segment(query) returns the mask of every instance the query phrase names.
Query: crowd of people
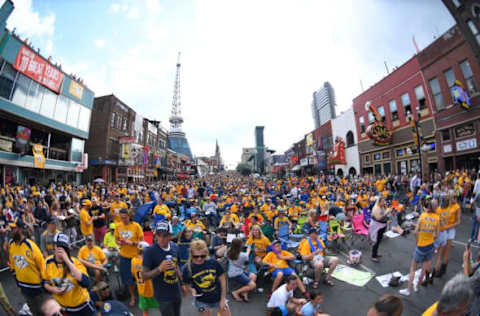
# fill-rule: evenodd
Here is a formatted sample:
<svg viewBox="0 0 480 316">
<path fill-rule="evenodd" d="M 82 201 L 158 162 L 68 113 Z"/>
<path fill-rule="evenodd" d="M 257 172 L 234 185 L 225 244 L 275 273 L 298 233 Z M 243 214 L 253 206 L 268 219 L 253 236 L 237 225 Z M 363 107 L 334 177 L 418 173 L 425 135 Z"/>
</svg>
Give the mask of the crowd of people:
<svg viewBox="0 0 480 316">
<path fill-rule="evenodd" d="M 446 273 L 453 241 L 463 212 L 472 211 L 471 243 L 478 243 L 480 220 L 480 173 L 473 170 L 460 170 L 443 175 L 433 174 L 430 179 L 422 181 L 419 175 L 378 177 L 368 176 L 337 177 L 332 175 L 278 178 L 258 177 L 243 177 L 226 173 L 188 181 L 157 182 L 152 184 L 110 184 L 100 183 L 83 185 L 55 184 L 44 186 L 10 185 L 0 189 L 0 239 L 2 260 L 7 262 L 32 315 L 109 315 L 116 312 L 128 313 L 129 307 L 137 306 L 146 316 L 151 309 L 158 309 L 163 316 L 181 315 L 183 297 L 191 294 L 197 315 L 231 315 L 227 297 L 248 304 L 251 292 L 266 293 L 266 315 L 292 315 L 315 316 L 328 315 L 323 309 L 321 288 L 335 286 L 332 274 L 340 260 L 330 252 L 330 244 L 342 239 L 358 222 L 353 219 L 361 217 L 360 225 L 367 231 L 371 247 L 368 261 L 381 262 L 381 242 L 388 227 L 404 236 L 412 232 L 416 241 L 408 286 L 399 292 L 406 297 L 417 290 L 417 285 L 427 286 Z M 477 298 L 480 293 L 480 256 L 473 260 L 471 247 L 466 248 L 463 260 L 463 276 L 457 276 L 446 284 L 441 298 L 426 311 L 424 315 L 463 315 L 449 312 L 464 309 L 477 316 L 480 311 L 480 303 Z M 362 313 L 369 315 L 402 315 L 402 296 L 386 295 Z M 11 305 L 0 284 L 0 304 L 7 315 L 19 315 Z M 448 300 L 452 292 L 463 290 L 455 304 Z M 475 285 L 459 289 L 467 277 Z M 422 268 L 417 283 L 414 277 L 418 266 Z"/>
</svg>

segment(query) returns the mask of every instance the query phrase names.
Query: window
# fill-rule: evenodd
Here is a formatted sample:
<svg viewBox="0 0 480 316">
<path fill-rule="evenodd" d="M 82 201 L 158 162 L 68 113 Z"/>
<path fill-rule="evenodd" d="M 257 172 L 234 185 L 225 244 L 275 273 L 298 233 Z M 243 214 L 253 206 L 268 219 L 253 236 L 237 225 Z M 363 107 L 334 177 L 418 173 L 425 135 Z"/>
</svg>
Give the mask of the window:
<svg viewBox="0 0 480 316">
<path fill-rule="evenodd" d="M 65 123 L 66 121 L 69 105 L 70 99 L 62 95 L 59 95 L 55 109 L 55 112 L 54 119 L 58 121 L 58 122 Z"/>
<path fill-rule="evenodd" d="M 375 175 L 381 175 L 382 173 L 382 165 L 380 164 L 376 164 L 375 167 Z"/>
<path fill-rule="evenodd" d="M 473 73 L 468 60 L 466 60 L 460 63 L 460 67 L 461 69 L 467 85 L 467 89 L 470 95 L 476 92 L 477 92 L 476 84 L 473 75 Z"/>
<path fill-rule="evenodd" d="M 478 44 L 480 45 L 480 31 L 479 33 L 478 29 L 475 24 L 472 20 L 467 20 L 467 25 L 469 26 L 470 30 L 475 38 Z"/>
<path fill-rule="evenodd" d="M 384 173 L 385 175 L 389 175 L 391 172 L 391 164 L 389 163 L 384 163 L 383 165 Z"/>
<path fill-rule="evenodd" d="M 114 112 L 112 112 L 111 122 L 110 126 L 111 124 L 111 128 L 114 128 L 115 127 L 116 117 L 116 113 Z"/>
<path fill-rule="evenodd" d="M 376 160 L 374 161 L 379 160 L 381 159 L 381 154 L 379 153 L 375 153 L 373 156 L 373 160 Z"/>
<path fill-rule="evenodd" d="M 406 116 L 408 116 L 408 113 L 412 113 L 411 109 L 411 105 L 410 100 L 408 93 L 406 93 L 401 96 L 402 104 L 404 108 L 405 117 Z"/>
<path fill-rule="evenodd" d="M 382 159 L 390 159 L 390 152 L 383 152 L 382 157 Z"/>
<path fill-rule="evenodd" d="M 70 161 L 81 162 L 82 162 L 82 157 L 84 150 L 84 140 L 81 140 L 76 138 L 72 138 L 70 154 Z"/>
<path fill-rule="evenodd" d="M 17 74 L 17 72 L 13 69 L 11 65 L 5 62 L 0 76 L 0 96 L 6 99 L 10 99 L 13 86 L 15 78 Z"/>
<path fill-rule="evenodd" d="M 125 131 L 127 130 L 127 119 L 125 116 L 123 119 L 122 130 Z"/>
<path fill-rule="evenodd" d="M 352 131 L 348 131 L 346 135 L 346 139 L 347 147 L 353 146 L 355 142 L 354 140 L 354 136 Z"/>
<path fill-rule="evenodd" d="M 36 82 L 32 81 L 29 88 L 25 105 L 26 108 L 36 113 L 40 113 L 40 108 L 42 101 L 43 96 L 46 89 L 42 86 Z"/>
<path fill-rule="evenodd" d="M 80 109 L 80 105 L 77 103 L 73 101 L 70 101 L 70 105 L 67 118 L 67 124 L 73 127 L 77 128 Z"/>
<path fill-rule="evenodd" d="M 404 156 L 404 152 L 405 153 L 403 149 L 397 149 L 396 152 L 396 156 L 399 157 L 400 157 Z"/>
<path fill-rule="evenodd" d="M 20 106 L 24 107 L 29 86 L 32 81 L 27 77 L 21 74 L 19 74 L 15 83 L 12 100 L 12 102 Z"/>
<path fill-rule="evenodd" d="M 117 115 L 117 119 L 115 127 L 120 130 L 121 129 L 122 121 L 122 117 L 121 115 Z"/>
<path fill-rule="evenodd" d="M 368 112 L 368 118 L 369 124 L 372 124 L 375 120 L 375 118 L 372 112 Z"/>
<path fill-rule="evenodd" d="M 384 106 L 380 106 L 379 108 L 378 106 L 378 111 L 381 117 L 382 117 L 382 121 L 385 121 L 385 111 Z"/>
<path fill-rule="evenodd" d="M 426 104 L 426 100 L 423 88 L 421 85 L 415 88 L 415 93 L 420 111 L 421 111 L 427 108 Z M 419 115 L 419 113 L 416 114 Z"/>
<path fill-rule="evenodd" d="M 441 133 L 442 141 L 449 141 L 450 139 L 450 133 L 449 129 L 444 129 L 446 130 L 442 130 Z"/>
<path fill-rule="evenodd" d="M 453 94 L 452 87 L 454 86 L 455 82 L 455 76 L 452 69 L 451 68 L 444 72 L 444 73 L 450 93 L 452 96 L 453 98 Z"/>
<path fill-rule="evenodd" d="M 78 128 L 84 131 L 89 131 L 90 121 L 91 110 L 88 108 L 84 106 L 80 106 L 80 110 L 79 119 Z"/>
<path fill-rule="evenodd" d="M 360 131 L 361 133 L 365 133 L 365 121 L 363 116 L 361 116 L 360 118 L 359 116 Z"/>
<path fill-rule="evenodd" d="M 392 121 L 395 121 L 399 119 L 398 114 L 396 102 L 395 100 L 391 100 L 389 103 L 389 105 Z"/>
<path fill-rule="evenodd" d="M 40 114 L 49 118 L 54 118 L 54 116 L 55 106 L 57 101 L 58 95 L 57 95 L 49 90 L 50 89 L 45 89 L 40 110 Z"/>
<path fill-rule="evenodd" d="M 429 81 L 430 85 L 434 98 L 437 110 L 441 110 L 445 108 L 445 105 L 443 95 L 440 87 L 439 82 L 437 78 L 434 78 Z"/>
</svg>

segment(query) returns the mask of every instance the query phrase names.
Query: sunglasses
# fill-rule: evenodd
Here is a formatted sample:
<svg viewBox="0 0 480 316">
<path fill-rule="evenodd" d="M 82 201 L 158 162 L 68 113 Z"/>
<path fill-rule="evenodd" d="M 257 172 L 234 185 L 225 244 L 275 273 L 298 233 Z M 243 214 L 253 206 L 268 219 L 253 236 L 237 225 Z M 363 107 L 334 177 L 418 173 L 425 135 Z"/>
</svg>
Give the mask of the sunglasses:
<svg viewBox="0 0 480 316">
<path fill-rule="evenodd" d="M 204 259 L 208 256 L 206 255 L 192 255 L 192 258 L 197 259 Z"/>
</svg>

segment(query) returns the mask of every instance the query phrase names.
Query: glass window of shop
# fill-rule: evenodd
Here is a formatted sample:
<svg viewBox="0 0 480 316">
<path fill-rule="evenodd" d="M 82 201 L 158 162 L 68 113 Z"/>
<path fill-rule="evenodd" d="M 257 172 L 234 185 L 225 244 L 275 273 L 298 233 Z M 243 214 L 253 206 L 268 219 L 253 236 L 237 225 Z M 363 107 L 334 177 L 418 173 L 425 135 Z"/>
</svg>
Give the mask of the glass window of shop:
<svg viewBox="0 0 480 316">
<path fill-rule="evenodd" d="M 427 108 L 426 104 L 426 100 L 423 88 L 421 85 L 415 88 L 415 94 L 417 99 L 418 105 L 420 110 L 423 110 Z M 417 114 L 418 116 L 418 113 Z"/>
<path fill-rule="evenodd" d="M 411 104 L 410 99 L 408 93 L 406 93 L 401 96 L 402 104 L 404 108 L 404 112 L 407 117 L 408 113 L 412 114 L 411 113 Z"/>
<path fill-rule="evenodd" d="M 384 163 L 383 166 L 383 170 L 385 175 L 389 175 L 391 172 L 391 163 Z"/>
<path fill-rule="evenodd" d="M 40 112 L 40 108 L 45 90 L 47 89 L 45 88 L 39 84 L 33 81 L 31 83 L 28 91 L 26 100 L 25 107 L 26 108 L 33 112 L 38 113 Z"/>
<path fill-rule="evenodd" d="M 59 122 L 64 123 L 66 123 L 67 119 L 68 110 L 70 105 L 70 99 L 65 96 L 61 95 L 60 95 L 57 100 L 57 104 L 56 105 L 54 119 Z"/>
<path fill-rule="evenodd" d="M 70 161 L 78 162 L 82 162 L 82 157 L 84 150 L 84 140 L 79 139 L 75 138 L 72 138 L 70 156 Z"/>
<path fill-rule="evenodd" d="M 13 93 L 12 102 L 20 106 L 25 107 L 25 104 L 28 91 L 30 84 L 32 80 L 22 74 L 19 74 L 15 82 Z"/>
<path fill-rule="evenodd" d="M 365 133 L 366 128 L 365 127 L 365 120 L 363 116 L 361 116 L 359 117 L 360 131 L 361 133 Z"/>
<path fill-rule="evenodd" d="M 86 107 L 82 106 L 80 106 L 80 111 L 78 124 L 78 128 L 84 131 L 89 131 L 90 121 L 91 110 Z"/>
<path fill-rule="evenodd" d="M 394 121 L 398 120 L 398 116 L 397 105 L 395 100 L 391 100 L 389 103 L 391 117 L 392 121 Z"/>
<path fill-rule="evenodd" d="M 57 100 L 57 95 L 49 90 L 50 89 L 45 89 L 41 106 L 40 110 L 40 114 L 46 117 L 54 119 L 55 108 Z"/>
<path fill-rule="evenodd" d="M 385 121 L 385 110 L 384 106 L 380 106 L 379 108 L 378 106 L 378 111 L 381 117 L 382 117 L 382 121 Z"/>
<path fill-rule="evenodd" d="M 451 94 L 453 98 L 453 94 L 452 87 L 454 86 L 456 78 L 452 68 L 451 68 L 444 72 L 445 78 Z"/>
<path fill-rule="evenodd" d="M 78 126 L 78 121 L 80 109 L 80 105 L 70 99 L 70 104 L 68 112 L 67 120 L 67 124 L 71 126 L 76 127 Z"/>
<path fill-rule="evenodd" d="M 472 94 L 477 92 L 477 89 L 475 81 L 471 67 L 468 60 L 465 60 L 459 64 L 462 71 L 464 77 L 467 84 L 467 88 L 469 93 Z"/>
<path fill-rule="evenodd" d="M 0 75 L 0 96 L 6 99 L 10 100 L 12 90 L 17 73 L 10 64 L 6 63 L 3 63 L 2 71 Z"/>
<path fill-rule="evenodd" d="M 382 173 L 382 165 L 380 164 L 375 164 L 374 169 L 375 167 L 375 175 L 381 175 Z"/>
</svg>

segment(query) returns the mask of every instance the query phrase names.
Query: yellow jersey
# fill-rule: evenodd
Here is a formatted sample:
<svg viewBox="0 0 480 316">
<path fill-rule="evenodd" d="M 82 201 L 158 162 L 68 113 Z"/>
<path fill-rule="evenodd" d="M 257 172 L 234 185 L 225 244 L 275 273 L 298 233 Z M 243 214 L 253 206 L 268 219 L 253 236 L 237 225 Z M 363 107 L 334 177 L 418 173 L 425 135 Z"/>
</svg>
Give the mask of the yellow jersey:
<svg viewBox="0 0 480 316">
<path fill-rule="evenodd" d="M 132 259 L 131 264 L 131 272 L 135 279 L 137 284 L 138 294 L 144 297 L 148 298 L 152 298 L 154 295 L 153 288 L 153 284 L 151 279 L 144 280 L 143 275 L 143 265 L 142 267 L 143 260 L 142 256 L 137 256 Z"/>
<path fill-rule="evenodd" d="M 113 219 L 115 223 L 116 224 L 121 222 L 120 213 L 119 213 L 121 209 L 127 209 L 127 205 L 126 203 L 121 201 L 117 202 L 116 203 L 115 201 L 111 203 L 110 208 L 110 216 L 114 218 Z"/>
<path fill-rule="evenodd" d="M 311 248 L 308 238 L 306 238 L 301 241 L 299 246 L 298 249 L 298 253 L 299 253 L 303 256 L 307 256 L 311 254 L 312 254 Z M 320 249 L 321 246 L 321 255 L 324 256 L 326 247 L 324 243 L 321 239 L 316 239 L 318 240 L 312 240 L 312 246 L 314 246 L 315 250 Z M 320 245 L 317 245 L 319 241 Z"/>
<path fill-rule="evenodd" d="M 271 251 L 263 258 L 263 262 L 273 264 L 280 268 L 286 268 L 288 267 L 288 263 L 287 261 L 283 259 L 279 259 L 275 252 Z M 292 256 L 294 255 L 289 252 L 284 250 L 281 250 L 280 255 L 285 256 Z M 273 271 L 275 269 L 271 268 L 270 267 L 269 271 Z"/>
<path fill-rule="evenodd" d="M 266 247 L 270 245 L 270 241 L 266 236 L 262 236 L 262 238 L 254 238 L 250 235 L 249 239 L 247 240 L 246 244 L 249 245 L 253 244 L 254 246 L 254 251 L 256 255 L 262 258 L 266 255 Z"/>
<path fill-rule="evenodd" d="M 80 229 L 83 236 L 89 235 L 93 234 L 93 223 L 87 224 L 88 221 L 91 221 L 91 217 L 88 212 L 85 208 L 82 208 L 80 212 Z"/>
<path fill-rule="evenodd" d="M 167 219 L 169 220 L 171 216 L 170 211 L 167 205 L 163 204 L 161 205 L 156 205 L 153 212 L 157 215 L 162 215 Z"/>
<path fill-rule="evenodd" d="M 120 245 L 120 256 L 127 258 L 132 258 L 137 256 L 137 246 L 138 242 L 142 241 L 144 237 L 142 228 L 139 224 L 135 222 L 130 222 L 127 226 L 121 222 L 115 227 L 115 232 L 114 234 L 116 239 L 122 240 L 126 240 L 136 243 L 133 245 Z"/>
<path fill-rule="evenodd" d="M 90 296 L 87 288 L 89 284 L 87 271 L 85 267 L 77 258 L 71 257 L 71 259 L 76 268 L 82 273 L 82 279 L 79 283 L 68 271 L 64 271 L 64 264 L 57 263 L 53 255 L 47 258 L 45 263 L 44 280 L 52 286 L 60 288 L 66 288 L 62 294 L 53 294 L 53 298 L 63 307 L 68 311 L 72 312 L 80 310 L 86 306 L 90 300 Z"/>
<path fill-rule="evenodd" d="M 417 242 L 417 246 L 422 247 L 427 246 L 433 244 L 435 239 L 435 235 L 439 226 L 440 220 L 439 216 L 435 213 L 429 213 L 424 212 L 420 216 L 418 223 L 419 227 L 419 233 Z"/>
<path fill-rule="evenodd" d="M 106 256 L 100 247 L 94 245 L 91 249 L 86 245 L 85 245 L 79 250 L 77 258 L 87 261 L 93 264 L 102 264 L 106 258 Z"/>
<path fill-rule="evenodd" d="M 448 223 L 449 211 L 449 207 L 444 208 L 438 207 L 436 211 L 436 213 L 439 217 L 440 221 L 440 231 L 444 231 L 444 230 L 448 229 Z"/>
<path fill-rule="evenodd" d="M 9 245 L 9 258 L 10 268 L 15 273 L 15 277 L 18 285 L 24 292 L 30 293 L 40 291 L 42 287 L 42 276 L 45 266 L 45 261 L 42 253 L 37 245 L 31 239 L 25 239 L 19 243 L 11 241 Z"/>
<path fill-rule="evenodd" d="M 237 215 L 235 214 L 230 214 L 230 216 L 227 220 L 227 216 L 225 214 L 222 218 L 220 222 L 220 226 L 221 226 L 226 223 L 231 223 L 235 225 L 237 225 L 239 223 L 239 219 Z"/>
<path fill-rule="evenodd" d="M 186 220 L 184 224 L 185 226 L 193 231 L 202 231 L 206 230 L 206 228 L 202 221 L 198 220 L 194 223 L 190 220 Z"/>
<path fill-rule="evenodd" d="M 449 228 L 453 227 L 457 220 L 457 217 L 460 216 L 460 211 L 461 213 L 460 206 L 458 203 L 452 203 L 448 208 L 448 214 L 447 227 Z"/>
</svg>

